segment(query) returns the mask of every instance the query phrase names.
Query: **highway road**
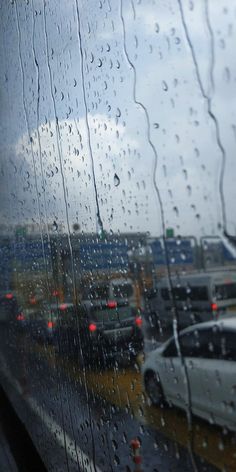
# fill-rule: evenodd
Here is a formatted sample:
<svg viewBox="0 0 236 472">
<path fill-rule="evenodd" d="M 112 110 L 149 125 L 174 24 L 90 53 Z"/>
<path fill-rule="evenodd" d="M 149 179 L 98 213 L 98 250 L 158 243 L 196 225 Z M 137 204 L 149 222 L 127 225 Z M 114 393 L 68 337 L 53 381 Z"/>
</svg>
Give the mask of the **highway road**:
<svg viewBox="0 0 236 472">
<path fill-rule="evenodd" d="M 98 368 L 83 370 L 77 361 L 60 357 L 53 346 L 41 344 L 21 334 L 15 339 L 9 338 L 7 330 L 0 328 L 0 363 L 1 381 L 20 417 L 26 425 L 34 442 L 49 470 L 60 472 L 72 471 L 135 471 L 131 456 L 130 441 L 137 436 L 141 443 L 142 470 L 147 472 L 190 471 L 195 470 L 212 472 L 217 470 L 232 471 L 236 470 L 235 435 L 194 417 L 192 424 L 188 424 L 185 413 L 175 408 L 167 407 L 163 409 L 150 406 L 141 386 L 140 367 L 144 355 L 139 355 L 134 365 L 125 364 L 112 369 Z"/>
</svg>

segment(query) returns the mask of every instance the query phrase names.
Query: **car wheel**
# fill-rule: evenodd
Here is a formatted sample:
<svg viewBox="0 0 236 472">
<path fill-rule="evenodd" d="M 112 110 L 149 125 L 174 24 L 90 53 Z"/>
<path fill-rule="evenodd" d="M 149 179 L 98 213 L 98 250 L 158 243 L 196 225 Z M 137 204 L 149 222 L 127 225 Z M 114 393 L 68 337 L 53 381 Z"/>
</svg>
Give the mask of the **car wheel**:
<svg viewBox="0 0 236 472">
<path fill-rule="evenodd" d="M 145 375 L 145 389 L 148 396 L 152 404 L 156 406 L 160 406 L 163 405 L 164 401 L 164 397 L 162 388 L 160 380 L 158 376 L 155 372 L 151 371 Z"/>
</svg>

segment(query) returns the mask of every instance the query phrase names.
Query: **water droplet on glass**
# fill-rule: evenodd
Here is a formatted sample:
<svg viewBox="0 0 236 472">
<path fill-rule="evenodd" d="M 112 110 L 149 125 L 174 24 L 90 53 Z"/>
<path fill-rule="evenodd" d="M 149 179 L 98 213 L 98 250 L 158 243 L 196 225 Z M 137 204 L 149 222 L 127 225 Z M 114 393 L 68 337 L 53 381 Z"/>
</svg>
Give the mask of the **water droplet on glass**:
<svg viewBox="0 0 236 472">
<path fill-rule="evenodd" d="M 58 225 L 56 221 L 54 219 L 53 224 L 53 230 L 56 231 L 58 230 Z"/>
<path fill-rule="evenodd" d="M 167 81 L 162 81 L 162 88 L 164 91 L 168 91 L 168 86 L 166 82 Z"/>
<path fill-rule="evenodd" d="M 117 188 L 120 184 L 120 179 L 116 173 L 114 175 L 114 184 Z"/>
<path fill-rule="evenodd" d="M 189 185 L 186 187 L 188 195 L 191 196 L 192 192 L 192 189 L 190 185 Z"/>
<path fill-rule="evenodd" d="M 121 116 L 121 112 L 119 108 L 117 108 L 116 115 L 117 119 L 118 118 Z"/>
<path fill-rule="evenodd" d="M 174 205 L 173 210 L 176 216 L 179 216 L 179 211 L 177 206 L 175 206 Z"/>
<path fill-rule="evenodd" d="M 117 467 L 120 463 L 120 460 L 118 456 L 116 454 L 114 457 L 114 462 Z"/>
</svg>

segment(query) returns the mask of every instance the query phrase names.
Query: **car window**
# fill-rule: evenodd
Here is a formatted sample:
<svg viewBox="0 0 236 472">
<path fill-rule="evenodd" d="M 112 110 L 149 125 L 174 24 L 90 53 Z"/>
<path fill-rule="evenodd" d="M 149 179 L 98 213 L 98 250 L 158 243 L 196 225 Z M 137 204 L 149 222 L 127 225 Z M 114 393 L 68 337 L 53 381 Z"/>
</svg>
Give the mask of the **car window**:
<svg viewBox="0 0 236 472">
<path fill-rule="evenodd" d="M 104 307 L 101 309 L 94 308 L 91 312 L 91 316 L 98 321 L 102 321 L 104 323 L 111 321 L 117 320 L 122 321 L 130 318 L 134 318 L 135 316 L 135 310 L 128 306 L 124 307 L 108 308 Z"/>
<path fill-rule="evenodd" d="M 180 336 L 180 345 L 181 351 L 183 356 L 187 357 L 202 358 L 207 359 L 216 358 L 219 356 L 219 352 L 217 342 L 218 333 L 215 333 L 212 328 L 204 330 L 205 329 L 197 329 L 189 333 L 183 334 L 185 335 Z"/>
<path fill-rule="evenodd" d="M 236 345 L 235 341 L 236 339 L 236 335 L 235 331 L 232 331 L 222 330 L 219 334 L 218 342 L 219 346 L 219 358 L 225 360 L 232 361 L 236 361 Z"/>
<path fill-rule="evenodd" d="M 235 299 L 236 297 L 236 283 L 229 283 L 227 284 L 219 284 L 215 285 L 215 291 L 216 299 L 219 300 Z"/>
<path fill-rule="evenodd" d="M 222 350 L 225 339 L 219 331 L 212 328 L 204 329 L 199 328 L 180 335 L 179 340 L 179 345 L 182 356 L 186 357 L 208 359 L 219 359 L 222 354 Z M 164 357 L 177 357 L 178 353 L 176 345 L 176 341 L 173 339 L 171 343 L 166 348 L 163 353 Z M 220 347 L 220 343 L 222 343 L 222 348 Z"/>
<path fill-rule="evenodd" d="M 48 472 L 130 472 L 138 468 L 148 472 L 207 472 L 236 470 L 235 441 L 236 427 L 235 332 L 236 310 L 236 0 L 1 0 L 0 6 L 0 395 L 2 386 Z M 9 444 L 16 456 L 30 460 L 33 456 L 19 431 L 20 444 Z M 31 463 L 27 470 L 38 471 L 37 464 Z"/>
<path fill-rule="evenodd" d="M 170 296 L 172 292 L 176 301 L 185 301 L 189 300 L 194 301 L 206 301 L 209 299 L 208 290 L 206 286 L 193 286 L 189 285 L 186 287 L 175 287 L 171 290 L 164 288 L 161 289 L 161 294 L 164 300 L 170 300 Z"/>
<path fill-rule="evenodd" d="M 178 355 L 178 351 L 176 345 L 176 341 L 173 339 L 164 350 L 163 352 L 163 356 L 166 357 L 177 357 Z"/>
<path fill-rule="evenodd" d="M 89 295 L 88 295 L 91 300 L 96 300 L 103 299 L 105 300 L 109 298 L 109 287 L 107 286 L 102 286 L 98 287 L 92 287 L 89 291 Z"/>
<path fill-rule="evenodd" d="M 113 294 L 115 298 L 127 298 L 133 295 L 133 289 L 131 285 L 129 284 L 122 284 L 120 285 L 113 285 Z"/>
</svg>

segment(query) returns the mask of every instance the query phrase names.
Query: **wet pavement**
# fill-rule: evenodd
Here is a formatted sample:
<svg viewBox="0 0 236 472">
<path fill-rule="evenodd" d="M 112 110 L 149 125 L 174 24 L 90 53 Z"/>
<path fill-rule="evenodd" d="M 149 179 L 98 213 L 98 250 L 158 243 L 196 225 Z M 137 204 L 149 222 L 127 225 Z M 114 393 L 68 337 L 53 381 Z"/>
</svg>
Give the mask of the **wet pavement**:
<svg viewBox="0 0 236 472">
<path fill-rule="evenodd" d="M 134 365 L 124 365 L 112 369 L 96 368 L 88 370 L 81 369 L 78 363 L 58 356 L 53 346 L 44 346 L 21 335 L 11 347 L 6 335 L 1 341 L 0 371 L 3 383 L 21 418 L 26 425 L 44 460 L 50 470 L 61 471 L 134 471 L 130 448 L 130 441 L 137 436 L 141 443 L 142 467 L 145 472 L 192 471 L 196 465 L 196 470 L 212 472 L 216 470 L 236 471 L 235 435 L 200 420 L 194 417 L 191 435 L 185 413 L 175 408 L 155 408 L 149 405 L 142 389 L 140 374 L 141 354 Z"/>
</svg>

